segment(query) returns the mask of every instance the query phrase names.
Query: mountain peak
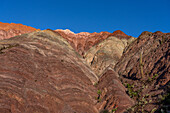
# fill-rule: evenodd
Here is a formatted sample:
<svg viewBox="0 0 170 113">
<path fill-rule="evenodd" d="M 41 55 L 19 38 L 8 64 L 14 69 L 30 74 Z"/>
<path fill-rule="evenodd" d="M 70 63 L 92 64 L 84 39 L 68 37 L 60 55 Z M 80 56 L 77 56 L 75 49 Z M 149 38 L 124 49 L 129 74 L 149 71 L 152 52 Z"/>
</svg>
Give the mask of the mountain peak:
<svg viewBox="0 0 170 113">
<path fill-rule="evenodd" d="M 120 30 L 117 30 L 113 32 L 112 35 L 118 35 L 125 36 L 129 36 L 127 35 L 122 31 Z"/>
<path fill-rule="evenodd" d="M 108 35 L 110 36 L 115 36 L 121 38 L 130 38 L 131 36 L 126 35 L 123 31 L 119 30 L 114 31 L 112 34 Z"/>
<path fill-rule="evenodd" d="M 18 30 L 22 30 L 27 31 L 25 30 L 30 31 L 34 31 L 38 29 L 32 27 L 21 24 L 9 23 L 4 23 L 0 22 L 0 29 L 6 30 L 13 29 Z"/>
<path fill-rule="evenodd" d="M 68 29 L 62 30 L 64 29 L 57 29 L 54 31 L 61 31 L 65 33 L 66 34 L 75 34 L 75 33 Z"/>
</svg>

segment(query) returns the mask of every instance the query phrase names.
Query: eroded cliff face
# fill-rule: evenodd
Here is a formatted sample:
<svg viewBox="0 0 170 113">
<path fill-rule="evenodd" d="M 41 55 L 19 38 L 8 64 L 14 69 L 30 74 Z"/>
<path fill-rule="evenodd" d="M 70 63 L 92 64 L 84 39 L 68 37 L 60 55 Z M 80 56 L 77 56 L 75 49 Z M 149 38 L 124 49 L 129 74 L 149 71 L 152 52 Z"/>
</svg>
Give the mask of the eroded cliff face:
<svg viewBox="0 0 170 113">
<path fill-rule="evenodd" d="M 9 23 L 11 24 L 7 23 L 4 23 L 0 22 L 0 40 L 5 39 L 6 39 L 19 35 L 26 33 L 29 33 L 35 31 L 40 29 L 36 29 L 32 27 L 26 26 L 21 24 Z"/>
</svg>

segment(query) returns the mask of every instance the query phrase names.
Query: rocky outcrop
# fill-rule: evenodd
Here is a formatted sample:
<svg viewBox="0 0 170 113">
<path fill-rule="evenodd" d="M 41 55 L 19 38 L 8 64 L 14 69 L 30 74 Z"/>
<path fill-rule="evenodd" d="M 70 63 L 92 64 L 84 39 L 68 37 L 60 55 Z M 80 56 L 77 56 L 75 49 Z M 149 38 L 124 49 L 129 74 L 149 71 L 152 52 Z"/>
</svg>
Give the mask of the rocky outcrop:
<svg viewBox="0 0 170 113">
<path fill-rule="evenodd" d="M 128 46 L 126 48 L 121 58 L 114 68 L 116 72 L 118 72 L 123 83 L 127 86 L 129 95 L 134 98 L 135 101 L 136 99 L 136 105 L 137 106 L 133 107 L 134 112 L 142 111 L 149 112 L 160 107 L 161 103 L 160 102 L 168 95 L 169 84 L 170 78 L 169 74 L 170 66 L 170 61 L 169 63 L 170 57 L 170 45 L 169 47 L 170 41 L 170 34 L 168 33 L 157 32 L 153 33 L 149 32 L 143 32 L 138 38 L 138 39 Z"/>
<path fill-rule="evenodd" d="M 100 102 L 95 106 L 103 113 L 107 112 L 106 111 L 118 113 L 123 113 L 127 109 L 132 106 L 134 105 L 134 101 L 126 94 L 126 90 L 119 79 L 119 75 L 111 68 L 109 66 L 101 76 L 97 84 L 98 93 L 100 90 L 101 92 L 102 93 L 98 94 L 98 100 L 100 100 Z"/>
<path fill-rule="evenodd" d="M 100 43 L 92 47 L 85 53 L 84 57 L 88 64 L 95 73 L 99 76 L 100 76 L 105 69 L 110 65 L 112 65 L 113 68 L 115 65 L 121 57 L 123 53 L 124 48 L 128 45 L 134 40 L 136 40 L 132 37 L 129 37 L 129 38 L 125 36 L 126 37 L 121 36 L 121 39 L 120 36 L 116 37 L 114 35 L 109 37 Z"/>
<path fill-rule="evenodd" d="M 128 78 L 138 79 L 142 78 L 142 74 L 143 76 L 143 78 L 150 76 L 151 77 L 155 74 L 159 74 L 160 76 L 160 81 L 157 81 L 163 85 L 165 85 L 170 78 L 168 76 L 169 64 L 170 66 L 169 59 L 169 50 L 170 34 L 166 34 L 157 32 L 155 33 L 147 32 L 143 32 L 136 41 L 126 48 L 122 57 L 119 62 L 116 66 L 115 69 L 119 74 L 124 76 Z M 143 75 L 139 70 L 141 69 L 141 65 L 140 62 L 142 59 Z M 167 78 L 165 82 L 163 79 L 163 78 Z"/>
<path fill-rule="evenodd" d="M 117 30 L 115 31 L 111 34 L 108 36 L 114 36 L 119 38 L 120 40 L 121 38 L 128 39 L 132 37 L 125 34 L 125 33 L 120 30 Z"/>
<path fill-rule="evenodd" d="M 77 34 L 67 29 L 65 30 L 61 30 L 57 29 L 59 30 L 54 30 L 58 33 L 69 42 L 76 51 L 81 55 L 82 55 L 88 64 L 97 75 L 100 76 L 105 69 L 111 64 L 114 66 L 120 58 L 122 55 L 124 48 L 134 40 L 134 38 L 123 33 L 122 31 L 118 30 L 112 33 L 107 32 L 93 33 L 82 32 Z"/>
<path fill-rule="evenodd" d="M 102 32 L 98 33 L 94 32 L 94 33 L 83 32 L 76 34 L 73 32 L 67 29 L 65 30 L 54 30 L 57 32 L 70 43 L 75 50 L 81 55 L 83 56 L 86 52 L 88 50 L 93 46 L 96 44 L 100 43 L 101 42 L 108 37 L 111 33 L 107 32 Z"/>
<path fill-rule="evenodd" d="M 32 113 L 36 112 L 47 113 L 84 113 L 82 112 L 91 113 L 97 113 L 98 111 L 95 106 L 96 101 L 95 98 L 97 95 L 97 91 L 93 84 L 98 81 L 98 77 L 92 72 L 88 66 L 83 63 L 80 56 L 74 50 L 65 39 L 64 39 L 58 34 L 49 30 L 44 30 L 46 31 L 35 32 L 14 37 L 7 40 L 1 40 L 0 43 L 0 105 L 0 109 L 1 113 Z"/>
<path fill-rule="evenodd" d="M 0 22 L 0 40 L 5 39 L 6 39 L 19 35 L 26 33 L 29 33 L 35 31 L 40 29 L 36 29 L 32 27 L 27 26 L 20 24 L 10 23 L 12 24 L 7 23 L 4 23 Z"/>
</svg>

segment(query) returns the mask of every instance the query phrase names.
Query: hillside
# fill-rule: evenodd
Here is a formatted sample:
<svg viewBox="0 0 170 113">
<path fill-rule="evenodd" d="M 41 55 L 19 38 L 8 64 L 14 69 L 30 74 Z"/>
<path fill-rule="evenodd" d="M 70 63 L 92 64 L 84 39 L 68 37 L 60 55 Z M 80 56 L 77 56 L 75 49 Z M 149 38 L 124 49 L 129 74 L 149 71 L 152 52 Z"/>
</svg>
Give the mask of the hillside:
<svg viewBox="0 0 170 113">
<path fill-rule="evenodd" d="M 119 30 L 112 33 L 107 32 L 93 33 L 82 32 L 77 34 L 69 30 L 49 30 L 38 30 L 34 28 L 25 26 L 18 24 L 13 24 L 1 23 L 0 31 L 4 31 L 0 37 L 0 85 L 0 113 L 113 113 L 134 113 L 139 112 L 154 113 L 165 112 L 169 111 L 169 92 L 170 84 L 169 67 L 170 33 L 154 32 L 156 33 L 144 32 L 137 38 L 127 35 Z M 17 32 L 9 32 L 12 30 Z"/>
</svg>

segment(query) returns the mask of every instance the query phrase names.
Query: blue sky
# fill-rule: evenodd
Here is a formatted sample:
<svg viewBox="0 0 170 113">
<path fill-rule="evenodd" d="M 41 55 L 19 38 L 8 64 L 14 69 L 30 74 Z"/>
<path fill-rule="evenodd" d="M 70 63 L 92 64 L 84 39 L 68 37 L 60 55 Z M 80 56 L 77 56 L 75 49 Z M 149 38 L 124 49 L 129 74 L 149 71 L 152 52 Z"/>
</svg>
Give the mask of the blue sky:
<svg viewBox="0 0 170 113">
<path fill-rule="evenodd" d="M 132 36 L 137 37 L 144 31 L 148 31 L 152 32 L 159 31 L 166 32 L 170 32 L 170 0 L 1 0 L 0 11 L 0 21 L 7 23 L 19 23 L 41 29 L 45 29 L 49 28 L 54 30 L 55 29 L 69 29 L 76 33 L 84 31 L 87 32 L 98 32 L 105 31 L 112 32 L 116 30 L 121 30 L 127 34 Z"/>
</svg>

